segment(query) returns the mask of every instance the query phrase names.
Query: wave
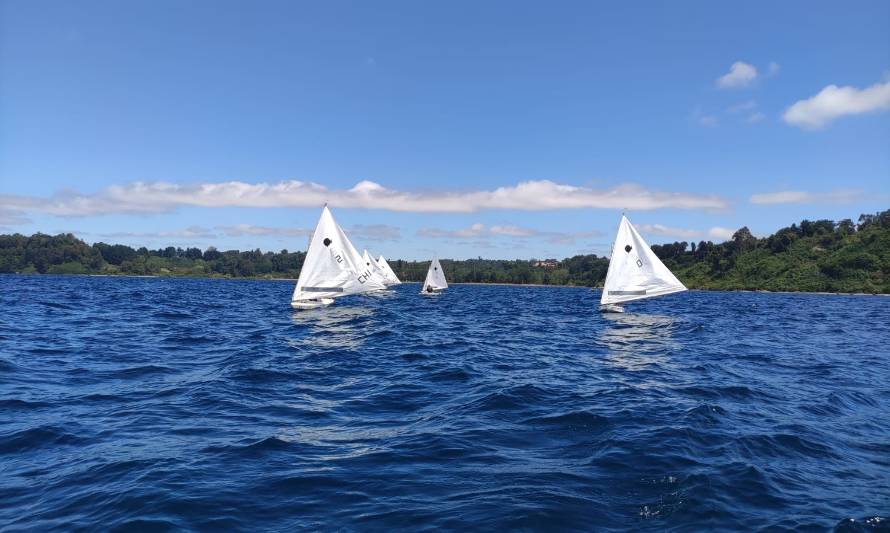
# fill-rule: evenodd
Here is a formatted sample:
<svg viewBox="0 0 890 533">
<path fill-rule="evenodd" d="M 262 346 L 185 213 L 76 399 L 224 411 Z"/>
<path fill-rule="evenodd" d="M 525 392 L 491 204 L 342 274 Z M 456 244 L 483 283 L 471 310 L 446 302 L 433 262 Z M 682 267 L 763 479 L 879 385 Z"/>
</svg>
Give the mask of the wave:
<svg viewBox="0 0 890 533">
<path fill-rule="evenodd" d="M 885 421 L 890 408 L 890 308 L 883 299 L 863 298 L 852 305 L 830 296 L 695 292 L 628 305 L 626 316 L 609 317 L 596 313 L 596 293 L 584 289 L 454 286 L 438 299 L 419 297 L 416 285 L 398 286 L 388 298 L 344 298 L 325 310 L 294 312 L 288 305 L 293 282 L 68 277 L 0 276 L 0 470 L 0 522 L 10 529 L 355 530 L 601 530 L 605 531 L 772 530 L 881 531 L 890 491 L 884 474 L 890 467 L 890 432 Z M 41 304 L 45 292 L 83 295 L 74 308 Z"/>
</svg>

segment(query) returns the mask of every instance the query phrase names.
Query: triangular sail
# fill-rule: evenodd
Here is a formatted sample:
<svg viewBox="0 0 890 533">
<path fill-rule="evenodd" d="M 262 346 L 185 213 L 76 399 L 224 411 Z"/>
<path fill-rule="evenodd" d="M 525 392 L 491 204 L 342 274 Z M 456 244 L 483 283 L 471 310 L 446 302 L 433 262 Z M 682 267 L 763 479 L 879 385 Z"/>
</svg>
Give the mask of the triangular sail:
<svg viewBox="0 0 890 533">
<path fill-rule="evenodd" d="M 655 254 L 626 217 L 622 215 L 612 252 L 601 299 L 601 305 L 621 303 L 688 290 L 662 262 Z"/>
<path fill-rule="evenodd" d="M 334 298 L 383 288 L 383 284 L 375 278 L 371 270 L 365 266 L 361 256 L 348 239 L 343 231 L 335 221 L 329 209 L 325 205 L 318 223 L 313 233 L 293 296 L 291 301 L 310 300 L 325 298 Z"/>
<path fill-rule="evenodd" d="M 380 255 L 377 261 L 378 264 L 385 274 L 387 281 L 388 285 L 394 285 L 401 284 L 401 282 L 386 260 L 383 255 Z"/>
<path fill-rule="evenodd" d="M 428 287 L 434 290 L 442 290 L 448 288 L 448 285 L 444 273 L 437 257 L 432 259 L 422 290 L 426 290 Z"/>
<path fill-rule="evenodd" d="M 363 252 L 363 263 L 367 268 L 371 270 L 373 274 L 382 285 L 387 286 L 388 282 L 385 272 L 373 258 L 366 249 Z"/>
</svg>

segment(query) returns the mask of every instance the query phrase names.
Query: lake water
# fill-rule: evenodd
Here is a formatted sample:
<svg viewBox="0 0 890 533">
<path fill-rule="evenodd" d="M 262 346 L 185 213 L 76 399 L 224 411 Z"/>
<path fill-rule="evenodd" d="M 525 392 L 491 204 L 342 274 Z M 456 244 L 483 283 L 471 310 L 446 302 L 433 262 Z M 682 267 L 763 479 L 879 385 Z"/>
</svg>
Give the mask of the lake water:
<svg viewBox="0 0 890 533">
<path fill-rule="evenodd" d="M 690 292 L 629 305 L 625 315 L 602 315 L 595 311 L 599 293 L 587 289 L 455 285 L 440 297 L 422 297 L 416 284 L 402 285 L 387 295 L 347 297 L 328 309 L 294 312 L 288 307 L 293 282 L 33 276 L 0 276 L 0 530 L 91 529 L 310 530 L 530 530 L 795 529 L 886 530 L 890 513 L 890 299 L 884 297 Z"/>
</svg>

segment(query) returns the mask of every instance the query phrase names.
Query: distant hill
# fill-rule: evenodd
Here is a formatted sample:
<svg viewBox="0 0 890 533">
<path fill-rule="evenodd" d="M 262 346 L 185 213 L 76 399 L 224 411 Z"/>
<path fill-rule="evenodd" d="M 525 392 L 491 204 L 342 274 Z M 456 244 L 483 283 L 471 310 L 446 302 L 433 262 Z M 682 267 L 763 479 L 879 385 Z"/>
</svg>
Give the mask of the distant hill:
<svg viewBox="0 0 890 533">
<path fill-rule="evenodd" d="M 769 237 L 757 239 L 746 227 L 738 230 L 730 241 L 717 244 L 707 241 L 696 243 L 678 242 L 651 247 L 688 287 L 703 289 L 890 293 L 890 210 L 876 214 L 859 216 L 858 224 L 849 219 L 838 222 L 828 220 L 806 221 L 779 230 Z M 90 245 L 70 234 L 25 236 L 0 234 L 0 273 L 114 274 L 215 277 L 297 278 L 305 256 L 305 252 L 269 252 L 166 247 L 155 250 L 102 243 Z M 595 286 L 603 284 L 609 259 L 593 255 L 581 255 L 561 260 L 441 260 L 451 282 L 543 284 Z M 422 281 L 429 263 L 394 260 L 389 263 L 403 281 Z"/>
<path fill-rule="evenodd" d="M 848 219 L 836 223 L 829 220 L 805 221 L 779 230 L 771 236 L 759 239 L 752 236 L 746 227 L 737 231 L 731 240 L 721 244 L 701 243 L 688 245 L 684 242 L 651 246 L 657 255 L 690 287 L 706 289 L 737 289 L 756 290 L 890 293 L 890 210 L 873 215 L 861 215 L 857 225 Z"/>
</svg>

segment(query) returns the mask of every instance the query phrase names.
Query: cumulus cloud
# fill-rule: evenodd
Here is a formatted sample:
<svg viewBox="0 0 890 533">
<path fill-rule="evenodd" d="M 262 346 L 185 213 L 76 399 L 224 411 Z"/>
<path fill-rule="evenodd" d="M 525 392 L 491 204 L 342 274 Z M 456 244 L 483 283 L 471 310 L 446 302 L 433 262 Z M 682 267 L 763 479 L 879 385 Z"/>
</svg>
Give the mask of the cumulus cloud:
<svg viewBox="0 0 890 533">
<path fill-rule="evenodd" d="M 728 207 L 728 203 L 718 196 L 687 193 L 652 191 L 629 183 L 609 189 L 596 189 L 560 184 L 547 180 L 527 181 L 490 190 L 462 191 L 434 191 L 412 192 L 389 189 L 370 181 L 362 181 L 349 189 L 336 190 L 311 182 L 291 180 L 274 183 L 247 183 L 236 181 L 183 185 L 161 182 L 137 182 L 113 186 L 92 195 L 66 191 L 49 198 L 0 196 L 0 208 L 11 208 L 41 212 L 59 216 L 87 216 L 114 213 L 155 213 L 168 212 L 184 206 L 213 208 L 218 207 L 318 207 L 327 202 L 332 207 L 374 209 L 402 212 L 472 212 L 488 209 L 543 210 L 620 207 L 639 211 L 666 208 L 706 210 L 721 210 Z"/>
<path fill-rule="evenodd" d="M 839 87 L 835 85 L 827 86 L 814 96 L 808 99 L 797 101 L 786 110 L 782 117 L 785 122 L 791 125 L 806 129 L 820 129 L 837 119 L 844 116 L 883 111 L 890 108 L 890 81 L 878 83 L 864 89 L 860 89 L 850 86 Z"/>
<path fill-rule="evenodd" d="M 741 61 L 737 61 L 730 66 L 730 71 L 716 80 L 717 86 L 721 88 L 742 88 L 750 85 L 757 78 L 758 74 L 757 70 L 754 66 Z"/>
<path fill-rule="evenodd" d="M 461 240 L 472 240 L 476 243 L 495 237 L 510 237 L 516 239 L 536 238 L 545 240 L 550 243 L 559 244 L 570 244 L 581 238 L 601 235 L 601 232 L 595 230 L 580 232 L 557 232 L 543 231 L 512 225 L 497 225 L 489 226 L 479 223 L 475 223 L 468 227 L 455 230 L 447 230 L 435 228 L 421 228 L 416 234 L 422 237 Z"/>
<path fill-rule="evenodd" d="M 839 190 L 823 193 L 817 193 L 801 191 L 786 190 L 777 192 L 767 193 L 755 194 L 750 197 L 750 202 L 754 204 L 810 204 L 817 203 L 838 204 L 849 203 L 858 199 L 861 195 L 860 191 L 850 190 Z"/>
</svg>

